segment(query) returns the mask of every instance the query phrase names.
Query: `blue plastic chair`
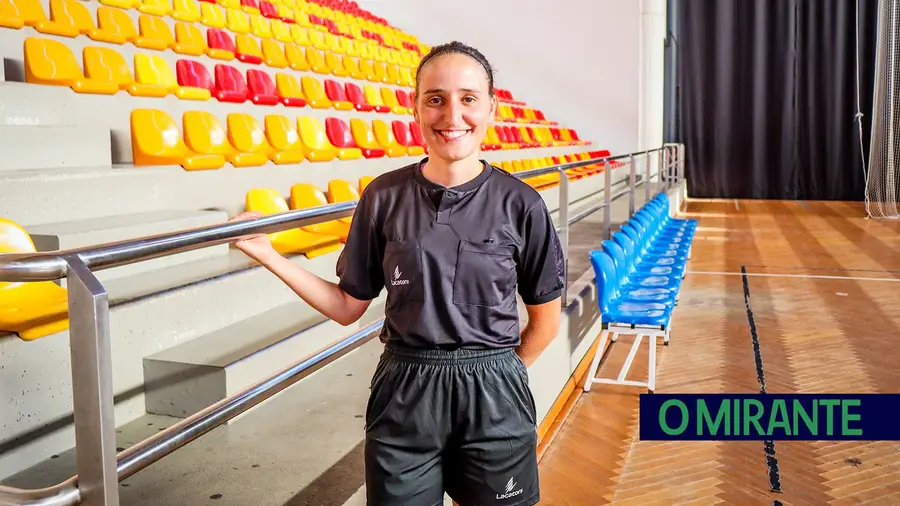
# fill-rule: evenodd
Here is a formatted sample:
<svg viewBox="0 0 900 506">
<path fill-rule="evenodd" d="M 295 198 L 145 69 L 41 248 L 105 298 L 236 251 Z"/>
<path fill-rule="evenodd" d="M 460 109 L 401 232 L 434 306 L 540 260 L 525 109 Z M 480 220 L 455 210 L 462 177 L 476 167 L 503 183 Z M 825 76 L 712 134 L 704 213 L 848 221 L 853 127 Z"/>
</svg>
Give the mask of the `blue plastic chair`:
<svg viewBox="0 0 900 506">
<path fill-rule="evenodd" d="M 658 337 L 664 338 L 664 344 L 668 344 L 670 321 L 673 309 L 671 292 L 667 303 L 631 299 L 629 292 L 621 289 L 620 282 L 625 282 L 628 287 L 627 263 L 622 263 L 623 269 L 617 269 L 616 261 L 626 262 L 624 253 L 615 241 L 605 241 L 603 246 L 613 251 L 619 250 L 615 258 L 603 250 L 592 250 L 589 255 L 596 281 L 597 291 L 597 302 L 603 325 L 600 342 L 597 348 L 583 388 L 585 392 L 590 391 L 592 385 L 598 383 L 646 387 L 649 393 L 653 393 L 655 389 L 656 359 L 656 346 Z M 601 360 L 608 350 L 607 342 L 615 343 L 621 334 L 632 334 L 636 336 L 617 378 L 596 378 L 597 372 Z M 648 377 L 646 381 L 627 380 L 627 375 L 637 352 L 645 336 L 650 347 L 648 362 Z"/>
</svg>

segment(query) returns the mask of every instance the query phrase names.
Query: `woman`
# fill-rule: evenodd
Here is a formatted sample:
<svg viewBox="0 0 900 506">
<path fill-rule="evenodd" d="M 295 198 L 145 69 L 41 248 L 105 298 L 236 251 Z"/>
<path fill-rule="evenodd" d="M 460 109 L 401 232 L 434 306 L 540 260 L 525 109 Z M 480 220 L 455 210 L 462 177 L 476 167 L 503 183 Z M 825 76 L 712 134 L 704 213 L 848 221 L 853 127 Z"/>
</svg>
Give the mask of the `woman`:
<svg viewBox="0 0 900 506">
<path fill-rule="evenodd" d="M 346 326 L 357 321 L 384 287 L 387 291 L 384 328 L 380 337 L 386 345 L 373 378 L 366 416 L 366 485 L 369 505 L 441 505 L 445 490 L 459 505 L 533 505 L 539 501 L 535 405 L 528 386 L 527 368 L 558 333 L 565 265 L 558 237 L 543 200 L 532 187 L 479 159 L 479 148 L 497 107 L 491 66 L 480 52 L 459 42 L 434 47 L 421 61 L 417 75 L 415 113 L 429 147 L 429 158 L 380 176 L 370 183 L 359 200 L 347 242 L 337 262 L 338 283 L 328 282 L 302 269 L 273 250 L 265 234 L 236 242 L 236 246 L 269 269 L 319 312 Z M 526 305 L 529 321 L 520 334 L 516 290 Z M 245 212 L 234 220 L 259 216 Z"/>
</svg>

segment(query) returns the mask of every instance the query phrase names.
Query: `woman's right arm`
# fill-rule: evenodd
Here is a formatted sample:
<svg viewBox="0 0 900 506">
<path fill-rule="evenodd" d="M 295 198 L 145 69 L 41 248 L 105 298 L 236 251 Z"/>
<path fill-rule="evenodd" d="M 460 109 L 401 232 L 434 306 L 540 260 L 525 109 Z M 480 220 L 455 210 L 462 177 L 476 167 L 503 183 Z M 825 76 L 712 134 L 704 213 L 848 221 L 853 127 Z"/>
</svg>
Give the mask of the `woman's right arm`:
<svg viewBox="0 0 900 506">
<path fill-rule="evenodd" d="M 322 314 L 342 325 L 346 326 L 358 321 L 368 308 L 371 300 L 359 300 L 346 293 L 338 284 L 325 280 L 301 267 L 283 256 L 274 249 L 267 235 L 259 234 L 233 243 L 236 247 L 261 264 L 285 283 L 303 300 Z M 233 217 L 228 221 L 240 221 L 259 218 L 262 214 L 255 212 L 246 212 Z"/>
</svg>

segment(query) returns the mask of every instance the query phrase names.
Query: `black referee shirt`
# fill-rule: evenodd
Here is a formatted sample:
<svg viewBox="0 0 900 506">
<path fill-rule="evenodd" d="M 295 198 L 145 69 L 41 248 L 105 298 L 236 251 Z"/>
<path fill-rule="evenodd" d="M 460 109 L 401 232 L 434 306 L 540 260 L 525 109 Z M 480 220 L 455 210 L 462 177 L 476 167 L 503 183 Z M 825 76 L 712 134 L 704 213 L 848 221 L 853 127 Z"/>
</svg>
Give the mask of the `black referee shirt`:
<svg viewBox="0 0 900 506">
<path fill-rule="evenodd" d="M 360 300 L 372 300 L 387 288 L 386 315 L 381 341 L 421 348 L 487 348 L 512 347 L 520 344 L 516 288 L 526 304 L 540 304 L 560 297 L 564 286 L 565 264 L 559 240 L 545 204 L 536 190 L 505 172 L 484 162 L 485 168 L 476 179 L 450 189 L 430 181 L 420 172 L 426 160 L 383 174 L 371 182 L 362 194 L 353 218 L 348 240 L 337 263 L 338 284 L 346 293 Z"/>
</svg>

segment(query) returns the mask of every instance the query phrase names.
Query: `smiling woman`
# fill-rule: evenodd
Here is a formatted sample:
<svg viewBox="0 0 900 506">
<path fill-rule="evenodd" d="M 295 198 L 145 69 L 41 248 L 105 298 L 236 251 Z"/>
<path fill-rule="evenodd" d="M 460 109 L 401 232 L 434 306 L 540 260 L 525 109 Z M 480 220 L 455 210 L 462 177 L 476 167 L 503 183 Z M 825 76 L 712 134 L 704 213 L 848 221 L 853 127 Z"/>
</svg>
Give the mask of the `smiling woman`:
<svg viewBox="0 0 900 506">
<path fill-rule="evenodd" d="M 338 284 L 323 280 L 276 253 L 264 234 L 234 244 L 269 269 L 319 312 L 345 325 L 357 321 L 384 288 L 387 292 L 382 340 L 386 345 L 373 377 L 366 415 L 366 487 L 369 505 L 440 505 L 446 492 L 461 506 L 480 504 L 534 505 L 540 498 L 536 449 L 536 409 L 528 383 L 528 368 L 558 333 L 565 274 L 564 259 L 554 225 L 542 198 L 532 187 L 479 159 L 479 149 L 497 105 L 491 68 L 485 57 L 471 47 L 455 42 L 435 47 L 420 63 L 417 79 L 415 114 L 431 152 L 429 158 L 384 174 L 371 181 L 360 198 L 344 248 L 337 263 Z M 527 308 L 528 324 L 520 331 L 517 292 Z M 255 217 L 247 212 L 232 219 Z"/>
</svg>

